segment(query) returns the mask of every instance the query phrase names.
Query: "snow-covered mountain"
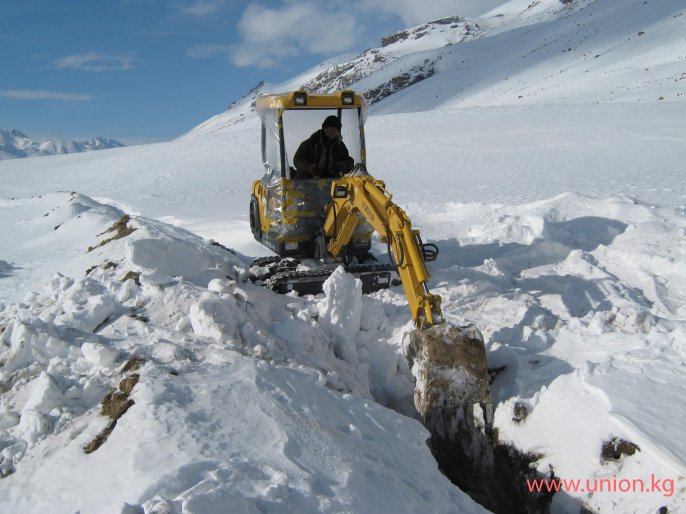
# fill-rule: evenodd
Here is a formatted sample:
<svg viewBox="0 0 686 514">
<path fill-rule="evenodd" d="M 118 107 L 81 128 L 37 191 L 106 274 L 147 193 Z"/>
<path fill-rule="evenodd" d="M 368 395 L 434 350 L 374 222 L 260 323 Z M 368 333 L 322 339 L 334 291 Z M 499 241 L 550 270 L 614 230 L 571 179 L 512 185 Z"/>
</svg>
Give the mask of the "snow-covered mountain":
<svg viewBox="0 0 686 514">
<path fill-rule="evenodd" d="M 453 106 L 520 105 L 547 103 L 644 102 L 686 99 L 686 74 L 684 68 L 686 41 L 683 37 L 684 16 L 681 3 L 670 0 L 627 0 L 622 2 L 603 0 L 512 0 L 478 18 L 471 19 L 454 16 L 405 30 L 382 38 L 382 46 L 353 56 L 343 56 L 324 63 L 282 84 L 261 83 L 221 114 L 196 127 L 190 134 L 212 131 L 254 115 L 253 104 L 257 94 L 298 89 L 314 92 L 325 92 L 348 88 L 364 93 L 376 113 L 416 112 Z"/>
<path fill-rule="evenodd" d="M 255 512 L 484 512 L 481 507 L 442 474 L 426 442 L 429 435 L 412 413 L 413 374 L 403 354 L 403 337 L 412 327 L 400 287 L 364 296 L 351 276 L 335 273 L 322 296 L 278 296 L 242 279 L 250 259 L 268 252 L 252 239 L 247 213 L 251 181 L 262 175 L 258 121 L 249 111 L 254 93 L 174 142 L 42 159 L 20 159 L 0 162 L 0 478 L 0 512 L 210 513 Z M 686 154 L 683 22 L 686 12 L 682 0 L 511 1 L 477 20 L 454 19 L 404 31 L 377 49 L 389 62 L 349 86 L 370 91 L 436 56 L 433 74 L 374 103 L 366 129 L 368 164 L 427 239 L 440 246 L 429 287 L 443 297 L 443 312 L 451 324 L 476 323 L 486 339 L 499 442 L 528 455 L 537 471 L 568 481 L 553 500 L 551 512 L 685 512 L 685 484 L 686 306 Z M 313 81 L 338 66 L 375 59 L 367 54 L 335 58 L 281 85 L 262 84 L 259 90 L 288 89 Z"/>
<path fill-rule="evenodd" d="M 57 138 L 34 139 L 15 129 L 7 131 L 0 129 L 0 160 L 39 156 L 85 152 L 104 149 L 119 148 L 126 145 L 115 140 L 99 137 L 80 142 Z"/>
</svg>

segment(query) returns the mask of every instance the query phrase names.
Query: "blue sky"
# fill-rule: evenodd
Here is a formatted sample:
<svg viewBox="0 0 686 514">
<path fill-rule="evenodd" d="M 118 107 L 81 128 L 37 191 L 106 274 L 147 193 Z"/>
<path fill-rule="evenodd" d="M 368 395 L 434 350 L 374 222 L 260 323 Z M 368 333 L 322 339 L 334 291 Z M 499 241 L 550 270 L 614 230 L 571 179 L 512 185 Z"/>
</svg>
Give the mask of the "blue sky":
<svg viewBox="0 0 686 514">
<path fill-rule="evenodd" d="M 0 0 L 0 129 L 16 128 L 35 138 L 52 136 L 82 139 L 98 136 L 111 137 L 129 144 L 174 138 L 227 107 L 230 102 L 241 97 L 260 80 L 277 84 L 333 56 L 379 46 L 381 35 L 452 14 L 476 15 L 504 0 L 341 0 L 334 2 L 279 0 L 264 1 L 208 0 Z"/>
</svg>

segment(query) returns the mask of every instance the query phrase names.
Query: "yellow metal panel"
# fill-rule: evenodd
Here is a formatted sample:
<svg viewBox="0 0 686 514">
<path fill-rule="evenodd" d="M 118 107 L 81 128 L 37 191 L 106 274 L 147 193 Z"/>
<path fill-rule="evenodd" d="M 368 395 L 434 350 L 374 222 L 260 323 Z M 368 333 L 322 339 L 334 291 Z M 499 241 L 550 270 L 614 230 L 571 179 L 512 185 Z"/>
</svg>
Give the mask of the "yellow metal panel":
<svg viewBox="0 0 686 514">
<path fill-rule="evenodd" d="M 284 110 L 321 109 L 325 108 L 334 109 L 360 109 L 361 114 L 360 118 L 362 125 L 365 123 L 368 111 L 368 105 L 364 96 L 358 93 L 346 90 L 347 91 L 340 91 L 329 94 L 311 94 L 307 93 L 307 101 L 305 105 L 296 105 L 295 100 L 296 92 L 291 92 L 276 94 L 267 94 L 259 95 L 256 100 L 256 110 L 263 123 L 273 126 L 275 121 L 280 129 L 279 121 Z M 353 93 L 353 104 L 343 104 L 343 95 Z"/>
<path fill-rule="evenodd" d="M 270 110 L 274 111 L 291 109 L 322 108 L 353 108 L 366 107 L 367 103 L 363 95 L 350 91 L 340 91 L 329 94 L 311 94 L 307 93 L 307 101 L 305 105 L 297 105 L 295 102 L 296 93 L 303 93 L 301 92 L 290 92 L 278 94 L 271 94 L 259 95 L 256 100 L 256 108 L 258 112 L 263 111 Z M 355 96 L 353 104 L 343 104 L 343 93 L 347 94 L 351 93 Z"/>
</svg>

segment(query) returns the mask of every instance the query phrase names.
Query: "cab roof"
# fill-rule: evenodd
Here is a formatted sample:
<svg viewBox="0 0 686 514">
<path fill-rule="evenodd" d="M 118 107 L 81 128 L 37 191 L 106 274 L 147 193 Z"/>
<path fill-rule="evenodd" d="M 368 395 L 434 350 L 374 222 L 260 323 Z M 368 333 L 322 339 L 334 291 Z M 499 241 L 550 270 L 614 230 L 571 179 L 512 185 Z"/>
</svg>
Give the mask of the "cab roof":
<svg viewBox="0 0 686 514">
<path fill-rule="evenodd" d="M 364 95 L 348 90 L 326 94 L 312 94 L 302 91 L 296 91 L 274 94 L 262 94 L 257 97 L 255 107 L 258 114 L 263 123 L 272 122 L 275 118 L 279 119 L 284 110 L 341 109 L 359 109 L 361 122 L 365 123 L 367 116 L 367 103 Z"/>
</svg>

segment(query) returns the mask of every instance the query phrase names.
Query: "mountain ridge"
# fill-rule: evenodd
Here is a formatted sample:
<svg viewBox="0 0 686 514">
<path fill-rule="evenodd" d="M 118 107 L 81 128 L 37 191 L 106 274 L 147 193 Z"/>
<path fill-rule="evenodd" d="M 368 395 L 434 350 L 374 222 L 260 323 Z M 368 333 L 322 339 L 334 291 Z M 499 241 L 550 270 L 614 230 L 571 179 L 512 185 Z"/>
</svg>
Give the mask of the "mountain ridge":
<svg viewBox="0 0 686 514">
<path fill-rule="evenodd" d="M 4 130 L 0 129 L 0 160 L 41 156 L 76 153 L 122 147 L 127 146 L 120 142 L 110 138 L 96 137 L 82 141 L 77 141 L 60 138 L 31 138 L 21 131 L 16 129 Z"/>
</svg>

